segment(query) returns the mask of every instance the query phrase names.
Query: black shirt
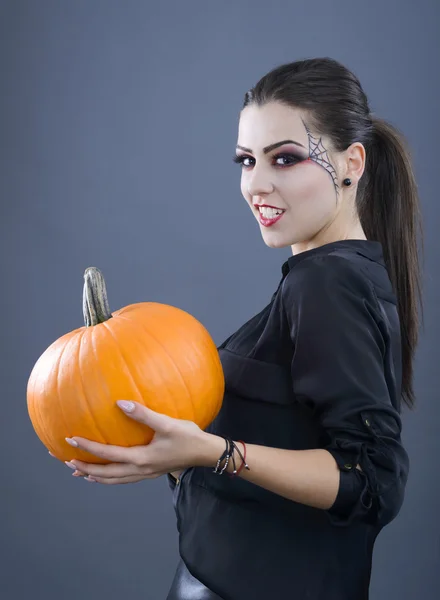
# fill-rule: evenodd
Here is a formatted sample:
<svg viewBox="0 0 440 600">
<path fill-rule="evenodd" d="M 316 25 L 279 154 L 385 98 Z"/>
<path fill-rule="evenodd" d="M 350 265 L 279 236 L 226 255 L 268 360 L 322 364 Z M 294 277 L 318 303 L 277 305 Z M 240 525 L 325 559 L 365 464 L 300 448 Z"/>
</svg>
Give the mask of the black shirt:
<svg viewBox="0 0 440 600">
<path fill-rule="evenodd" d="M 225 600 L 265 600 L 269 598 L 299 600 L 367 600 L 374 542 L 381 529 L 397 516 L 403 501 L 409 466 L 408 456 L 401 443 L 401 336 L 395 297 L 383 259 L 381 243 L 368 240 L 340 240 L 294 255 L 282 265 L 282 280 L 268 305 L 218 346 L 226 382 L 223 405 L 216 419 L 205 431 L 253 444 L 293 450 L 324 448 L 333 455 L 340 469 L 340 487 L 335 503 L 328 511 L 293 502 L 243 479 L 214 474 L 211 468 L 192 467 L 185 470 L 174 490 L 180 554 L 190 573 Z"/>
</svg>

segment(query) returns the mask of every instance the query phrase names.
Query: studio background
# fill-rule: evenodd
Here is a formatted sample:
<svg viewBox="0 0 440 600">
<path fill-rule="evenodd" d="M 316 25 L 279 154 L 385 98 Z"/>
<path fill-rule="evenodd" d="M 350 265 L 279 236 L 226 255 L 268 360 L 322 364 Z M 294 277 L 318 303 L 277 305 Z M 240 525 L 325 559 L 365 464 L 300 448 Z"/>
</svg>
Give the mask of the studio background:
<svg viewBox="0 0 440 600">
<path fill-rule="evenodd" d="M 426 235 L 424 276 L 425 324 L 417 354 L 415 385 L 418 405 L 415 412 L 403 411 L 403 439 L 412 461 L 405 503 L 398 517 L 379 536 L 374 550 L 371 600 L 436 600 L 439 588 L 440 526 L 438 356 L 440 287 L 438 261 L 440 256 L 438 171 L 439 123 L 439 4 L 436 0 L 347 2 L 239 1 L 235 2 L 103 0 L 0 0 L 0 304 L 5 320 L 0 344 L 1 408 L 1 470 L 0 597 L 4 600 L 46 599 L 163 600 L 166 596 L 178 559 L 176 522 L 166 478 L 120 486 L 90 485 L 71 476 L 71 470 L 48 454 L 31 427 L 26 404 L 26 383 L 36 359 L 56 338 L 82 325 L 82 275 L 87 266 L 98 266 L 105 275 L 112 311 L 134 302 L 151 301 L 173 304 L 191 313 L 208 328 L 217 345 L 268 303 L 281 277 L 281 265 L 291 253 L 290 248 L 275 250 L 265 246 L 255 220 L 240 193 L 240 168 L 232 164 L 243 95 L 264 73 L 280 64 L 303 58 L 329 56 L 340 60 L 359 76 L 374 112 L 401 128 L 411 144 L 422 203 Z"/>
</svg>

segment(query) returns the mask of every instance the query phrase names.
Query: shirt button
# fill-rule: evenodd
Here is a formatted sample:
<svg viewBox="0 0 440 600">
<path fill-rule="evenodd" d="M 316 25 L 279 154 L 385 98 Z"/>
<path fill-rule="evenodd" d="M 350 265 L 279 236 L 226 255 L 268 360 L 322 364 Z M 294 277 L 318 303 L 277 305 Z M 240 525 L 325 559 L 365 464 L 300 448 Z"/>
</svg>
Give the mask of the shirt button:
<svg viewBox="0 0 440 600">
<path fill-rule="evenodd" d="M 365 421 L 365 423 L 369 428 L 370 426 L 370 422 L 367 418 Z"/>
<path fill-rule="evenodd" d="M 347 464 L 344 465 L 344 468 L 348 470 L 352 469 L 352 464 L 347 463 Z"/>
</svg>

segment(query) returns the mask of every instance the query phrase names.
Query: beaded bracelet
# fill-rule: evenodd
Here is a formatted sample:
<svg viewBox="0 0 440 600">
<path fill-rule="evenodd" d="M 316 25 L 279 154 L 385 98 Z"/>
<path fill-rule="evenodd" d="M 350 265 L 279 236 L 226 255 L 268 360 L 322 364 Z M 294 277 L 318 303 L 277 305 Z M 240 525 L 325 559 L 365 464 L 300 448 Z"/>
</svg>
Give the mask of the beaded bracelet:
<svg viewBox="0 0 440 600">
<path fill-rule="evenodd" d="M 231 457 L 233 462 L 234 468 L 232 474 L 229 476 L 234 477 L 238 475 L 244 467 L 248 470 L 250 470 L 250 468 L 246 462 L 246 446 L 243 441 L 239 440 L 239 442 L 243 444 L 244 448 L 244 456 L 234 441 L 230 437 L 222 435 L 226 442 L 226 448 L 225 450 L 218 460 L 215 468 L 212 472 L 221 476 L 227 468 Z M 242 463 L 240 467 L 237 472 L 234 454 L 235 449 L 242 459 Z M 219 470 L 220 465 L 223 460 L 225 460 L 225 464 L 221 470 Z"/>
</svg>

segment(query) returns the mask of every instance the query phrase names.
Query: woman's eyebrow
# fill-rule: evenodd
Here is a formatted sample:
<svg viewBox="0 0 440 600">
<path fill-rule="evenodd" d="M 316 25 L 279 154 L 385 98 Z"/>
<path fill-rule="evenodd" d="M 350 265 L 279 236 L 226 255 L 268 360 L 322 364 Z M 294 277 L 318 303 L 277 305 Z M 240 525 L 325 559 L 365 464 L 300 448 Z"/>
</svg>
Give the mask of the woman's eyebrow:
<svg viewBox="0 0 440 600">
<path fill-rule="evenodd" d="M 298 142 L 293 140 L 285 140 L 270 145 L 264 148 L 263 147 L 263 152 L 266 154 L 276 148 L 285 144 L 291 143 L 306 149 L 305 146 Z M 253 153 L 251 149 L 241 146 L 237 144 L 236 148 L 240 149 L 246 152 Z"/>
</svg>

